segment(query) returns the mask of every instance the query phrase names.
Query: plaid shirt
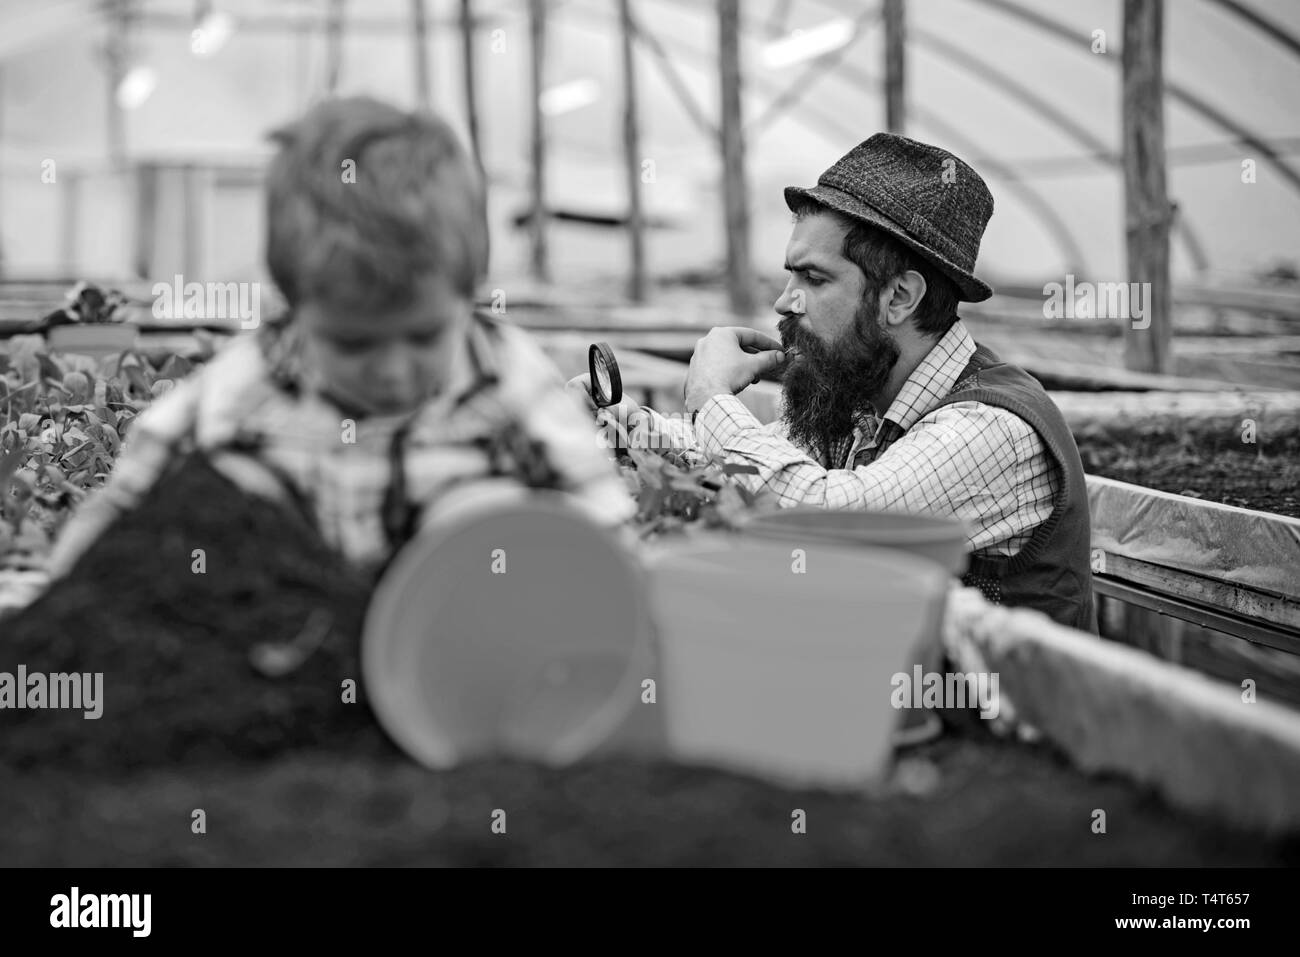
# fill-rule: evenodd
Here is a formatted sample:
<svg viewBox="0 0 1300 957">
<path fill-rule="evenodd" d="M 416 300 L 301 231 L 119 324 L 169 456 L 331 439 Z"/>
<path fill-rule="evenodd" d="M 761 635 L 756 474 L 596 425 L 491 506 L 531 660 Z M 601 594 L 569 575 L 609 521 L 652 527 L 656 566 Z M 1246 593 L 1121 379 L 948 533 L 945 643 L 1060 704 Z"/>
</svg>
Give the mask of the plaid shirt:
<svg viewBox="0 0 1300 957">
<path fill-rule="evenodd" d="M 1013 555 L 1029 540 L 1034 529 L 1049 516 L 1060 478 L 1040 437 L 1023 419 L 1004 409 L 978 402 L 961 402 L 934 409 L 949 394 L 977 347 L 961 320 L 957 320 L 910 375 L 883 416 L 863 415 L 853 433 L 842 440 L 832 459 L 843 464 L 837 469 L 815 460 L 785 437 L 780 420 L 763 426 L 735 395 L 712 396 L 699 410 L 694 428 L 642 409 L 652 420 L 641 427 L 658 428 L 676 447 L 693 447 L 759 468 L 758 476 L 736 476 L 750 487 L 774 492 L 781 506 L 813 505 L 818 507 L 940 514 L 967 522 L 969 547 L 974 554 Z"/>
<path fill-rule="evenodd" d="M 476 315 L 454 364 L 450 386 L 409 414 L 352 419 L 309 386 L 293 322 L 267 323 L 255 335 L 237 337 L 206 365 L 139 416 L 107 485 L 83 502 L 56 543 L 48 568 L 60 576 L 120 512 L 135 507 L 170 465 L 194 450 L 206 453 L 214 465 L 247 490 L 277 498 L 302 511 L 328 543 L 359 567 L 377 570 L 436 510 L 435 506 L 451 490 L 492 480 L 571 493 L 574 504 L 601 524 L 613 527 L 632 517 L 636 509 L 617 470 L 594 440 L 590 416 L 569 393 L 551 361 L 524 331 Z"/>
</svg>

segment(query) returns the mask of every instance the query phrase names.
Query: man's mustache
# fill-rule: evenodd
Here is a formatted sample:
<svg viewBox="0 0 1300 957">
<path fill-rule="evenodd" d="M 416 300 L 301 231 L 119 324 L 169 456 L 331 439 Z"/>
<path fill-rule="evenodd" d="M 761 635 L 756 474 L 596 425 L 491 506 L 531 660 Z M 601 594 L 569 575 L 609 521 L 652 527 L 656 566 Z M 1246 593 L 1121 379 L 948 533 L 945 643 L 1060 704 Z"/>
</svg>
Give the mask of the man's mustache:
<svg viewBox="0 0 1300 957">
<path fill-rule="evenodd" d="M 799 325 L 800 316 L 791 314 L 784 317 L 778 322 L 778 330 L 783 346 L 783 351 L 805 353 L 811 351 L 809 342 L 810 334 L 805 332 Z"/>
<path fill-rule="evenodd" d="M 831 461 L 833 447 L 851 433 L 858 415 L 873 408 L 873 397 L 886 382 L 899 356 L 898 344 L 880 325 L 869 304 L 863 303 L 858 309 L 851 326 L 830 344 L 825 343 L 813 333 L 799 325 L 802 315 L 784 315 L 777 325 L 786 351 L 804 354 L 803 362 L 787 362 L 781 375 L 785 401 L 783 417 L 789 439 L 832 468 L 841 463 Z"/>
</svg>

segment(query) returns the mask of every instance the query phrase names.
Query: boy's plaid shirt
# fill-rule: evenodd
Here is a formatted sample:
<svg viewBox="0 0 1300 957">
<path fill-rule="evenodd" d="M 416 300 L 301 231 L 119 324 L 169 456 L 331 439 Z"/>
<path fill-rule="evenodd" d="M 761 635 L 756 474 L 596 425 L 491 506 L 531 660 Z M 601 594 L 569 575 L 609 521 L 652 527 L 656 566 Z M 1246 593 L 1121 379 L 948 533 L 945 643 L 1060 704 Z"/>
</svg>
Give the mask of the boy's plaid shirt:
<svg viewBox="0 0 1300 957">
<path fill-rule="evenodd" d="M 976 554 L 1013 555 L 1029 540 L 1034 529 L 1049 516 L 1060 478 L 1039 435 L 1026 421 L 1006 410 L 980 402 L 960 402 L 931 411 L 952 389 L 977 347 L 960 319 L 939 340 L 906 381 L 883 417 L 863 416 L 853 434 L 842 439 L 830 461 L 817 461 L 785 437 L 780 419 L 764 426 L 735 395 L 712 396 L 700 409 L 693 428 L 643 408 L 650 419 L 639 427 L 656 430 L 676 447 L 693 447 L 759 468 L 758 476 L 736 476 L 750 487 L 774 492 L 781 506 L 812 505 L 820 507 L 939 514 L 959 518 L 967 524 L 969 548 Z"/>
<path fill-rule="evenodd" d="M 380 569 L 452 488 L 494 479 L 571 493 L 573 503 L 604 526 L 620 525 L 635 513 L 635 505 L 607 452 L 600 450 L 590 416 L 565 389 L 562 377 L 536 343 L 519 329 L 476 314 L 448 387 L 409 415 L 353 418 L 306 387 L 296 329 L 291 322 L 268 323 L 254 335 L 240 337 L 138 417 L 107 485 L 84 502 L 60 536 L 50 560 L 51 573 L 61 575 L 118 513 L 134 507 L 172 464 L 194 450 L 207 454 L 218 468 L 247 489 L 276 497 L 305 513 L 329 543 L 360 568 Z"/>
</svg>

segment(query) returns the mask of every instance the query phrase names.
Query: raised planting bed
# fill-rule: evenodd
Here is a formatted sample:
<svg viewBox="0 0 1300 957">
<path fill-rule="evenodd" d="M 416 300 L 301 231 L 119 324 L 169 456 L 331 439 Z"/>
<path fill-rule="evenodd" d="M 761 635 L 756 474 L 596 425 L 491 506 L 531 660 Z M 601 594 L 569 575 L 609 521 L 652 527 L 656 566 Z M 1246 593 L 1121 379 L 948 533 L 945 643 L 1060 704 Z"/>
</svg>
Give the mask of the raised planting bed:
<svg viewBox="0 0 1300 957">
<path fill-rule="evenodd" d="M 1089 474 L 1200 499 L 1300 518 L 1300 394 L 1141 394 L 1125 393 L 1085 395 L 1063 393 L 1055 396 L 1074 432 L 1085 470 Z"/>
<path fill-rule="evenodd" d="M 1080 441 L 1080 451 L 1086 473 L 1207 501 L 1300 518 L 1300 456 L 1293 450 L 1280 451 L 1272 445 L 1267 454 L 1239 445 L 1216 449 L 1186 441 L 1148 441 L 1125 444 L 1102 444 Z"/>
<path fill-rule="evenodd" d="M 880 791 L 850 795 L 782 789 L 751 778 L 646 758 L 612 756 L 556 772 L 511 762 L 486 762 L 439 774 L 419 770 L 388 743 L 372 719 L 362 693 L 356 705 L 342 702 L 341 682 L 358 678 L 357 647 L 367 586 L 344 571 L 311 532 L 267 504 L 249 499 L 198 461 L 166 479 L 141 510 L 125 517 L 48 593 L 4 623 L 0 671 L 104 671 L 104 711 L 98 721 L 59 711 L 0 711 L 0 859 L 11 864 L 338 864 L 1273 865 L 1300 864 L 1300 842 L 1212 811 L 1186 810 L 1094 763 L 1095 776 L 1076 770 L 1057 747 L 1000 739 L 958 717 L 948 735 L 912 751 Z M 299 669 L 268 678 L 264 645 L 290 643 L 319 608 L 330 613 L 328 636 Z M 503 842 L 489 830 L 493 809 L 507 809 L 511 839 Z M 789 828 L 794 808 L 817 824 L 796 838 Z M 191 812 L 207 811 L 208 833 L 191 834 Z M 192 549 L 206 551 L 206 575 L 192 573 Z M 1092 831 L 1098 807 L 1108 814 L 1105 835 Z M 1021 709 L 1032 718 L 1034 700 L 1021 695 Z"/>
<path fill-rule="evenodd" d="M 1248 681 L 1261 697 L 1300 706 L 1300 459 L 1300 393 L 1059 393 L 1055 396 L 1073 430 L 1089 480 L 1093 533 L 1093 561 L 1102 634 L 1238 685 Z"/>
<path fill-rule="evenodd" d="M 1223 679 L 1264 699 L 1280 700 L 1300 709 L 1300 519 L 1227 505 L 1089 475 L 1088 485 L 1092 523 L 1092 566 L 1102 634 Z"/>
</svg>

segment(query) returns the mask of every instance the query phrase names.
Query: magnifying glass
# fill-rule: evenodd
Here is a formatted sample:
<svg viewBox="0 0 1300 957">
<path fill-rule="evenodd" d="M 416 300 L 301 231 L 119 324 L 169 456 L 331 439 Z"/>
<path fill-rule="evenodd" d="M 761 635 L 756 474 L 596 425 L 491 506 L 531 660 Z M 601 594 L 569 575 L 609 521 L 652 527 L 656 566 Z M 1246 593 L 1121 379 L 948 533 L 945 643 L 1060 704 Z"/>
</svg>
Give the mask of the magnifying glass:
<svg viewBox="0 0 1300 957">
<path fill-rule="evenodd" d="M 620 369 L 612 349 L 607 342 L 597 342 L 589 346 L 589 368 L 592 398 L 598 409 L 603 409 L 616 405 L 621 401 L 623 393 Z M 615 455 L 620 458 L 627 453 L 621 440 L 615 448 Z M 620 439 L 624 439 L 622 424 L 616 421 L 612 423 Z"/>
<path fill-rule="evenodd" d="M 622 395 L 622 386 L 620 370 L 611 347 L 605 342 L 597 342 L 589 346 L 589 368 L 592 398 L 598 408 L 605 408 L 621 401 Z"/>
</svg>

